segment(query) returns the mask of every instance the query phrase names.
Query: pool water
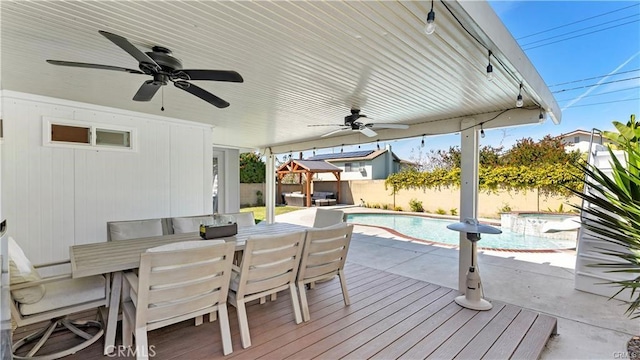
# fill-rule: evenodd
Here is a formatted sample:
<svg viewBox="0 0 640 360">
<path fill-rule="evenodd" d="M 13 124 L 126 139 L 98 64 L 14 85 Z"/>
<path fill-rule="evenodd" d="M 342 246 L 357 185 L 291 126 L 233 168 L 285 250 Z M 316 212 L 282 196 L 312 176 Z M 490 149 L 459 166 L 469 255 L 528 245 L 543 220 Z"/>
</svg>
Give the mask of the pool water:
<svg viewBox="0 0 640 360">
<path fill-rule="evenodd" d="M 379 226 L 392 229 L 407 236 L 434 242 L 453 245 L 459 245 L 459 233 L 446 228 L 447 225 L 457 221 L 416 216 L 389 214 L 348 214 L 347 222 L 358 224 Z M 549 239 L 525 234 L 514 233 L 504 229 L 502 234 L 495 235 L 483 234 L 481 239 L 478 243 L 478 247 L 485 248 L 528 250 L 561 249 L 575 248 L 576 240 Z"/>
</svg>

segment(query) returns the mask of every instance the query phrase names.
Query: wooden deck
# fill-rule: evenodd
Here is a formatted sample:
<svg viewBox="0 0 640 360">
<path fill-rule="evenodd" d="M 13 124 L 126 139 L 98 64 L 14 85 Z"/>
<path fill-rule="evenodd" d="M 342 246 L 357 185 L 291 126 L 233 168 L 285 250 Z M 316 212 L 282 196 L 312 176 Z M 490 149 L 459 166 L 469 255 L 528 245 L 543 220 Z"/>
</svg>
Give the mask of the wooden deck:
<svg viewBox="0 0 640 360">
<path fill-rule="evenodd" d="M 229 307 L 234 352 L 226 357 L 222 355 L 220 334 L 217 322 L 208 323 L 195 327 L 192 320 L 149 332 L 149 342 L 153 347 L 153 359 L 340 359 L 392 359 L 396 358 L 417 359 L 431 358 L 436 359 L 537 359 L 550 336 L 555 332 L 557 319 L 528 310 L 495 302 L 492 310 L 481 312 L 462 308 L 455 303 L 456 291 L 417 280 L 349 263 L 346 269 L 351 305 L 346 308 L 343 303 L 338 279 L 316 285 L 316 289 L 308 291 L 311 316 L 311 322 L 295 325 L 289 297 L 283 293 L 276 301 L 261 305 L 253 302 L 247 309 L 253 346 L 242 350 L 239 337 L 235 308 Z M 64 359 L 108 359 L 101 354 L 103 342 L 99 341 L 90 347 Z M 60 335 L 56 344 L 65 344 L 65 335 Z"/>
</svg>

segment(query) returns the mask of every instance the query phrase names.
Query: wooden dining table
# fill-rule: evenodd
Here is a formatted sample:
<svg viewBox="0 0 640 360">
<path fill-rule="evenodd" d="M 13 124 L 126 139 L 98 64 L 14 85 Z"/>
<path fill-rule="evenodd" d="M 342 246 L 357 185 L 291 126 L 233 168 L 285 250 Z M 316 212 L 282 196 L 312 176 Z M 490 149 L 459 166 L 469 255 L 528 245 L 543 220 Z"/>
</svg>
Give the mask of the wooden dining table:
<svg viewBox="0 0 640 360">
<path fill-rule="evenodd" d="M 167 244 L 186 241 L 203 240 L 196 231 L 192 233 L 175 234 L 106 242 L 70 246 L 70 253 L 71 269 L 73 278 L 78 278 L 97 275 L 111 275 L 112 280 L 110 289 L 105 338 L 104 354 L 108 355 L 115 350 L 115 339 L 122 285 L 122 271 L 138 269 L 140 261 L 140 255 L 150 248 Z M 272 223 L 246 227 L 239 227 L 236 235 L 217 239 L 235 242 L 237 251 L 242 251 L 248 238 L 258 236 L 285 234 L 307 230 L 304 226 L 286 223 Z"/>
</svg>

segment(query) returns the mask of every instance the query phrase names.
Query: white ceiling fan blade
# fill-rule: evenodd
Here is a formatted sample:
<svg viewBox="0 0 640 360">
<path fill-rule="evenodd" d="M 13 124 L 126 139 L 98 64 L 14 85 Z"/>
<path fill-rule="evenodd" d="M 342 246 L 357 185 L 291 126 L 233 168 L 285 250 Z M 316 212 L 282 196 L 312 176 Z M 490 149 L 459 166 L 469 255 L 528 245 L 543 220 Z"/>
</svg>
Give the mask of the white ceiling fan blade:
<svg viewBox="0 0 640 360">
<path fill-rule="evenodd" d="M 373 137 L 377 136 L 377 133 L 369 128 L 365 126 L 362 126 L 359 130 L 360 132 L 368 137 Z"/>
<path fill-rule="evenodd" d="M 322 135 L 320 136 L 322 137 L 326 137 L 337 133 L 346 130 L 350 129 L 350 127 L 342 127 L 344 128 L 337 129 Z"/>
<path fill-rule="evenodd" d="M 370 123 L 372 124 L 367 124 L 367 127 L 379 129 L 385 128 L 390 129 L 408 129 L 410 125 L 402 124 L 395 124 L 375 123 Z"/>
</svg>

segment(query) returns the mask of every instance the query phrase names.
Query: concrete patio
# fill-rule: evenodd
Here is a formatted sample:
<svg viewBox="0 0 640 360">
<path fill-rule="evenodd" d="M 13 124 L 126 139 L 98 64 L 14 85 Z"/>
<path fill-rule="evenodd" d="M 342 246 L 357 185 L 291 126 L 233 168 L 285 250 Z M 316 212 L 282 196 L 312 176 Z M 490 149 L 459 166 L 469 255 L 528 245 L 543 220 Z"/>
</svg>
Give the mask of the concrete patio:
<svg viewBox="0 0 640 360">
<path fill-rule="evenodd" d="M 570 250 L 551 253 L 537 253 L 494 251 L 482 250 L 479 255 L 485 298 L 523 307 L 556 317 L 558 321 L 558 336 L 551 339 L 542 355 L 542 359 L 627 359 L 626 343 L 632 335 L 640 334 L 640 320 L 631 320 L 623 315 L 626 308 L 624 303 L 574 289 L 574 274 L 575 252 Z M 378 228 L 366 226 L 356 226 L 349 253 L 348 262 L 354 263 L 452 288 L 457 288 L 458 250 L 447 247 L 431 245 L 405 239 Z M 309 208 L 277 216 L 276 221 L 312 226 L 316 208 Z M 358 212 L 364 209 L 355 207 L 341 208 L 346 212 Z"/>
</svg>

